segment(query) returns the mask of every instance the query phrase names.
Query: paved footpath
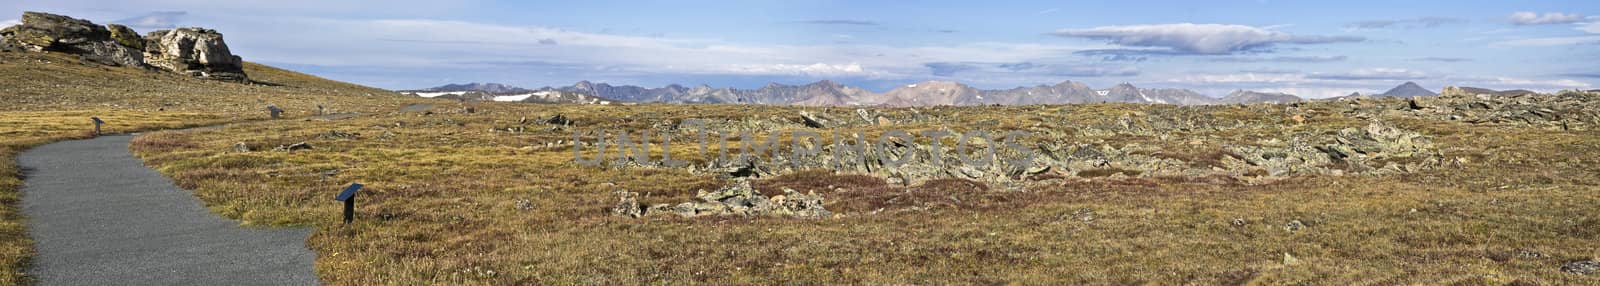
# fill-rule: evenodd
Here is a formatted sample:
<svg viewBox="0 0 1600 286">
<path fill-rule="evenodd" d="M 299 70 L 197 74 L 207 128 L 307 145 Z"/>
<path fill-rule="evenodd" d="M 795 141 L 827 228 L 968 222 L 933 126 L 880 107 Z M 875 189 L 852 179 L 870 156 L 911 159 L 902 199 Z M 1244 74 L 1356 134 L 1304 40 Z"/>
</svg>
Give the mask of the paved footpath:
<svg viewBox="0 0 1600 286">
<path fill-rule="evenodd" d="M 47 144 L 25 151 L 17 158 L 24 175 L 22 206 L 28 218 L 28 233 L 35 242 L 37 252 L 29 273 L 42 285 L 318 285 L 313 266 L 315 255 L 303 245 L 312 231 L 308 228 L 247 228 L 210 212 L 187 191 L 176 187 L 171 181 L 133 157 L 128 149 L 131 136 L 122 135 Z"/>
</svg>

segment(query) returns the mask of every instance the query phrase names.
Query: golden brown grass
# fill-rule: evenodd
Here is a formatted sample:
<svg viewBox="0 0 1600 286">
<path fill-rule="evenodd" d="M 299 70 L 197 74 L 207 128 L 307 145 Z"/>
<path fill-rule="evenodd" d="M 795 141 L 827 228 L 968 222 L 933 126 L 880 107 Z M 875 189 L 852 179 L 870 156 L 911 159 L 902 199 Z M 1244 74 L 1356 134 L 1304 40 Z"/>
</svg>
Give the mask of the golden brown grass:
<svg viewBox="0 0 1600 286">
<path fill-rule="evenodd" d="M 1600 237 L 1598 177 L 1591 170 L 1600 142 L 1594 131 L 1554 131 L 1386 117 L 1382 120 L 1431 135 L 1449 158 L 1467 157 L 1465 163 L 1399 176 L 1298 177 L 1258 186 L 1203 178 L 1155 178 L 1111 169 L 1099 178 L 1060 177 L 1031 181 L 1019 192 L 956 179 L 931 180 L 908 187 L 888 185 L 875 176 L 809 171 L 758 180 L 757 188 L 772 195 L 781 187 L 818 191 L 841 219 L 803 220 L 771 217 L 619 218 L 608 215 L 617 188 L 641 193 L 644 204 L 690 200 L 696 191 L 728 184 L 708 174 L 670 168 L 589 168 L 572 164 L 570 145 L 545 146 L 572 135 L 532 121 L 560 113 L 578 122 L 578 129 L 639 129 L 687 118 L 792 119 L 798 108 L 751 106 L 695 106 L 692 114 L 679 105 L 591 106 L 488 104 L 478 113 L 387 113 L 329 122 L 282 121 L 241 124 L 218 130 L 155 133 L 138 138 L 137 154 L 204 200 L 214 211 L 249 224 L 315 226 L 309 246 L 318 253 L 318 275 L 328 284 L 563 284 L 567 283 L 854 284 L 1499 284 L 1589 284 L 1598 278 L 1559 272 L 1561 263 L 1600 256 L 1591 243 Z M 1214 158 L 1221 143 L 1248 143 L 1296 132 L 1318 133 L 1363 126 L 1366 122 L 1326 113 L 1304 124 L 1283 124 L 1289 115 L 1224 106 L 1199 107 L 1224 122 L 1245 121 L 1245 127 L 1171 132 L 1178 139 L 1111 134 L 1071 136 L 1072 142 L 1155 145 L 1176 158 Z M 1055 107 L 922 108 L 951 122 L 994 120 L 997 127 L 1067 131 L 1125 114 L 1177 107 L 1110 104 Z M 355 224 L 341 226 L 335 192 L 352 182 L 366 183 Z M 297 152 L 232 152 L 234 143 L 268 147 L 303 141 L 317 149 Z M 673 146 L 676 158 L 700 158 L 686 143 Z M 944 126 L 931 121 L 895 127 L 916 130 Z M 358 138 L 319 138 L 332 131 L 359 133 Z M 1182 138 L 1208 138 L 1198 148 Z M 1305 226 L 1292 232 L 1284 227 L 1295 220 Z M 873 134 L 889 127 L 854 128 Z"/>
<path fill-rule="evenodd" d="M 102 131 L 109 134 L 181 128 L 266 119 L 265 105 L 276 104 L 290 111 L 285 116 L 302 118 L 313 114 L 316 104 L 322 104 L 331 112 L 356 112 L 391 109 L 416 101 L 380 90 L 327 80 L 251 63 L 246 64 L 246 70 L 253 79 L 272 85 L 248 85 L 200 80 L 159 72 L 81 64 L 76 58 L 56 54 L 0 53 L 0 130 L 0 178 L 0 285 L 15 285 L 32 283 L 25 273 L 28 259 L 33 253 L 19 205 L 20 172 L 14 163 L 16 155 L 26 148 L 56 141 L 92 137 L 91 117 L 99 117 L 105 121 Z"/>
</svg>

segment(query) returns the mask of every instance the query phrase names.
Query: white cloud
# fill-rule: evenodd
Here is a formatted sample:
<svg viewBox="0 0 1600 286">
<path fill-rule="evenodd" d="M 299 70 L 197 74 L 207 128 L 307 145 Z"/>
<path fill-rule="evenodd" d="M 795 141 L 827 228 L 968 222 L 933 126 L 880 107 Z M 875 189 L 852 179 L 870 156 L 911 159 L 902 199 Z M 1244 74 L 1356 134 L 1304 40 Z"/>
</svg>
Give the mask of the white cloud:
<svg viewBox="0 0 1600 286">
<path fill-rule="evenodd" d="M 167 29 L 175 27 L 180 20 L 181 17 L 185 16 L 188 12 L 178 11 L 164 11 L 162 12 L 154 12 L 130 18 L 112 21 L 112 23 L 122 24 L 137 29 L 144 30 Z"/>
<path fill-rule="evenodd" d="M 19 19 L 8 19 L 10 20 L 6 20 L 0 21 L 0 27 L 7 27 L 21 24 Z"/>
<path fill-rule="evenodd" d="M 1266 73 L 1246 72 L 1248 73 L 1224 74 L 1194 74 L 1177 77 L 1167 80 L 1170 82 L 1176 83 L 1197 84 L 1259 84 L 1282 83 L 1296 83 L 1305 81 L 1305 75 L 1297 73 Z"/>
<path fill-rule="evenodd" d="M 732 65 L 728 68 L 719 71 L 737 74 L 772 75 L 794 75 L 824 77 L 857 76 L 876 74 L 863 69 L 859 63 L 839 64 L 815 63 L 810 65 L 790 64 L 739 65 Z"/>
<path fill-rule="evenodd" d="M 228 31 L 230 47 L 248 60 L 282 64 L 379 68 L 462 68 L 463 63 L 478 65 L 549 65 L 584 74 L 603 72 L 618 77 L 633 75 L 754 75 L 758 76 L 859 77 L 878 79 L 920 78 L 927 76 L 923 63 L 937 61 L 1022 62 L 1056 58 L 1050 62 L 1061 62 L 1060 57 L 1085 48 L 1104 48 L 1104 45 L 1080 46 L 1004 43 L 968 43 L 952 45 L 906 47 L 862 44 L 830 44 L 806 45 L 739 43 L 713 39 L 632 36 L 589 33 L 540 26 L 515 26 L 425 19 L 337 20 L 314 18 L 239 17 Z"/>
<path fill-rule="evenodd" d="M 1600 22 L 1592 22 L 1579 26 L 1578 30 L 1593 34 L 1600 34 Z"/>
<path fill-rule="evenodd" d="M 1086 29 L 1061 29 L 1052 34 L 1063 37 L 1083 38 L 1105 40 L 1117 45 L 1133 47 L 1157 47 L 1171 49 L 1172 52 L 1194 54 L 1226 54 L 1263 49 L 1276 44 L 1313 44 L 1362 41 L 1363 38 L 1351 36 L 1301 36 L 1273 30 L 1241 25 L 1180 23 L 1174 24 L 1116 26 L 1104 26 Z"/>
<path fill-rule="evenodd" d="M 1574 23 L 1583 21 L 1585 17 L 1576 13 L 1549 12 L 1542 15 L 1535 12 L 1514 12 L 1508 17 L 1512 24 L 1519 25 L 1534 25 L 1557 24 L 1563 24 Z"/>
</svg>

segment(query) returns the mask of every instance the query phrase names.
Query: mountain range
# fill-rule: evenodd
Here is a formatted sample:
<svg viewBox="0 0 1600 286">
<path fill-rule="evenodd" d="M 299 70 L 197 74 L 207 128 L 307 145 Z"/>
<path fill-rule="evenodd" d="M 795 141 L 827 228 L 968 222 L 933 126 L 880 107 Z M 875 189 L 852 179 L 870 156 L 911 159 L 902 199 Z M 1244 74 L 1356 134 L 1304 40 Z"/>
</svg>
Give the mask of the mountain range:
<svg viewBox="0 0 1600 286">
<path fill-rule="evenodd" d="M 557 103 L 646 102 L 702 104 L 753 104 L 819 106 L 884 106 L 1061 104 L 1114 102 L 1186 105 L 1271 103 L 1285 103 L 1305 100 L 1292 94 L 1237 90 L 1219 98 L 1207 96 L 1187 89 L 1165 88 L 1141 88 L 1125 83 L 1102 89 L 1095 89 L 1082 82 L 1066 81 L 1057 84 L 992 90 L 979 89 L 961 83 L 946 81 L 931 81 L 905 85 L 883 93 L 877 93 L 827 80 L 803 85 L 789 85 L 772 83 L 756 89 L 716 88 L 705 85 L 690 87 L 675 84 L 654 88 L 583 81 L 564 87 L 546 87 L 532 90 L 493 83 L 454 84 L 408 92 L 425 97 L 469 98 L 485 100 Z M 1431 96 L 1436 94 L 1412 82 L 1407 82 L 1377 96 Z M 511 97 L 518 94 L 540 94 L 523 97 Z"/>
</svg>

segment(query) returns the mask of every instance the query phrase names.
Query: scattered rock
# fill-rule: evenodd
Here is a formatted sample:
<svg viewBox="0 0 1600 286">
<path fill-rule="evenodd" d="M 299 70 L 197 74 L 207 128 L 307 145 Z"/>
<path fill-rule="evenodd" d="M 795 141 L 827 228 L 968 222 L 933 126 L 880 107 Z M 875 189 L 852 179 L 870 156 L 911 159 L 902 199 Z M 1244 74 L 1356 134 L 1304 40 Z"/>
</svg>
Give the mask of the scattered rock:
<svg viewBox="0 0 1600 286">
<path fill-rule="evenodd" d="M 551 117 L 546 120 L 545 119 L 545 123 L 553 125 L 567 126 L 572 125 L 572 121 L 560 114 L 556 115 Z"/>
<path fill-rule="evenodd" d="M 325 133 L 321 133 L 316 136 L 317 139 L 344 139 L 357 138 L 361 135 L 358 133 L 349 133 L 336 130 L 333 130 Z"/>
<path fill-rule="evenodd" d="M 1586 275 L 1595 274 L 1596 272 L 1600 272 L 1600 261 L 1590 260 L 1586 260 L 1582 261 L 1577 261 L 1566 263 L 1559 269 L 1564 272 Z"/>
<path fill-rule="evenodd" d="M 1232 220 L 1232 225 L 1237 226 L 1243 226 L 1247 224 L 1247 220 L 1240 218 L 1236 218 Z"/>
<path fill-rule="evenodd" d="M 1286 231 L 1293 232 L 1303 229 L 1305 226 L 1301 221 L 1297 220 L 1293 220 L 1283 226 Z"/>
<path fill-rule="evenodd" d="M 776 212 L 801 218 L 818 219 L 831 217 L 832 213 L 825 209 L 823 205 L 823 197 L 812 192 L 802 194 L 792 189 L 784 188 L 784 194 L 782 199 L 776 202 L 782 206 L 776 210 Z"/>
<path fill-rule="evenodd" d="M 673 215 L 681 217 L 722 216 L 785 216 L 809 219 L 829 218 L 834 215 L 823 207 L 823 197 L 812 192 L 802 193 L 789 189 L 784 189 L 785 195 L 767 197 L 754 190 L 748 180 L 740 180 L 730 186 L 714 191 L 698 191 L 696 197 L 700 202 L 684 202 L 676 204 L 658 204 L 645 208 L 640 208 L 635 198 L 637 193 L 619 191 L 620 203 L 611 209 L 613 214 L 619 216 L 636 217 L 658 215 Z"/>
<path fill-rule="evenodd" d="M 800 111 L 800 116 L 804 125 L 811 128 L 828 128 L 827 124 L 827 120 L 820 117 L 814 115 L 806 111 Z"/>
<path fill-rule="evenodd" d="M 311 145 L 305 142 L 301 142 L 288 145 L 281 145 L 273 150 L 276 151 L 285 151 L 290 152 L 302 150 L 309 150 L 314 148 Z"/>
<path fill-rule="evenodd" d="M 249 152 L 253 151 L 251 149 L 246 143 L 242 142 L 239 142 L 235 144 L 234 143 L 233 148 L 238 152 Z"/>
<path fill-rule="evenodd" d="M 620 197 L 618 204 L 611 208 L 611 212 L 615 215 L 636 218 L 643 215 L 643 211 L 637 201 L 638 194 L 635 192 L 619 191 L 614 192 Z"/>
</svg>

